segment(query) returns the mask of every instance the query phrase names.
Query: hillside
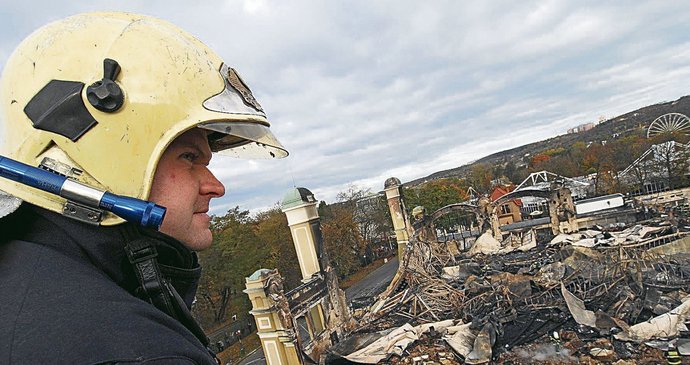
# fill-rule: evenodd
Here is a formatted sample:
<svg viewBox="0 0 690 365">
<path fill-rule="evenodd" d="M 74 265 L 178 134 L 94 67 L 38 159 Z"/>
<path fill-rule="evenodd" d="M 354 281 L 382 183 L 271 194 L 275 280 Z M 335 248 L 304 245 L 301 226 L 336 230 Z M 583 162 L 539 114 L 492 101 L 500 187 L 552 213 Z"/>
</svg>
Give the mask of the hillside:
<svg viewBox="0 0 690 365">
<path fill-rule="evenodd" d="M 541 141 L 502 151 L 483 157 L 470 164 L 463 165 L 455 168 L 439 171 L 425 177 L 406 182 L 405 186 L 412 187 L 429 180 L 451 177 L 465 177 L 475 164 L 484 163 L 493 164 L 502 163 L 511 160 L 517 163 L 522 161 L 524 156 L 529 155 L 531 156 L 545 150 L 561 147 L 566 148 L 579 141 L 586 142 L 609 140 L 634 134 L 644 135 L 652 122 L 661 115 L 674 112 L 690 116 L 690 94 L 674 101 L 655 104 L 641 108 L 607 120 L 598 124 L 591 130 L 579 133 L 561 135 Z"/>
</svg>

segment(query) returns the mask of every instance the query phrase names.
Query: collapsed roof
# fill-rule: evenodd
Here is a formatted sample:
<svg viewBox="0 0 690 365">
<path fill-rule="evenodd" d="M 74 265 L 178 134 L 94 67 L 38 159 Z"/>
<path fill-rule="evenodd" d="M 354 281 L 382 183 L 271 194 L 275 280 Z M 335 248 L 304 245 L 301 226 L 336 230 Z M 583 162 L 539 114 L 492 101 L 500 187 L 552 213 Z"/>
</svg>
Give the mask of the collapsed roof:
<svg viewBox="0 0 690 365">
<path fill-rule="evenodd" d="M 439 242 L 430 227 L 418 226 L 401 262 L 399 272 L 386 290 L 372 301 L 370 308 L 354 313 L 361 324 L 350 340 L 331 349 L 330 363 L 363 363 L 432 361 L 445 364 L 463 363 L 476 364 L 492 361 L 499 363 L 576 363 L 582 361 L 663 361 L 664 351 L 690 352 L 687 325 L 690 309 L 690 237 L 670 225 L 654 227 L 636 226 L 620 232 L 590 230 L 568 235 L 559 235 L 546 242 L 536 242 L 536 235 L 525 235 L 521 242 L 497 242 L 489 233 L 479 237 L 470 250 L 462 252 L 454 241 Z"/>
</svg>

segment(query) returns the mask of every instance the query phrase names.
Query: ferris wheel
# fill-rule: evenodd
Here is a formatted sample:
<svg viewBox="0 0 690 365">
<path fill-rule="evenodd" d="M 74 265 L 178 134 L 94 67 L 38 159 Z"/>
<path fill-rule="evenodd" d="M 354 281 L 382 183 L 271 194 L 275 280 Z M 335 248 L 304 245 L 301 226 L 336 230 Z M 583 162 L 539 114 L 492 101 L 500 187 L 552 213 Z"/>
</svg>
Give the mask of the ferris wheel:
<svg viewBox="0 0 690 365">
<path fill-rule="evenodd" d="M 678 113 L 667 113 L 655 119 L 650 125 L 647 132 L 647 137 L 649 138 L 660 134 L 669 133 L 680 133 L 687 136 L 690 132 L 690 119 L 685 115 Z"/>
</svg>

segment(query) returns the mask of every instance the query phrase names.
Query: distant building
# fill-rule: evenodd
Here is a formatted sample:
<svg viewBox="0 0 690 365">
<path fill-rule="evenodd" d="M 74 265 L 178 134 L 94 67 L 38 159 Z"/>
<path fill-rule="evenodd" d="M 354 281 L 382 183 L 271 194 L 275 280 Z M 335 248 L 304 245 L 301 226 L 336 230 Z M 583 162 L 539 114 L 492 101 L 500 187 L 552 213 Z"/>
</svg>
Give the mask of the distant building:
<svg viewBox="0 0 690 365">
<path fill-rule="evenodd" d="M 606 195 L 588 199 L 586 199 L 575 202 L 575 211 L 578 216 L 582 216 L 612 209 L 616 209 L 624 207 L 625 203 L 623 194 L 618 193 L 616 194 Z"/>
<path fill-rule="evenodd" d="M 583 132 L 588 131 L 595 127 L 595 123 L 587 123 L 575 127 L 570 129 L 568 129 L 567 133 L 570 134 L 579 133 Z"/>
<path fill-rule="evenodd" d="M 521 211 L 522 201 L 519 199 L 514 199 L 503 204 L 497 208 L 496 213 L 498 216 L 499 225 L 512 224 L 521 221 Z M 507 194 L 516 188 L 513 186 L 496 186 L 489 197 L 492 202 Z"/>
</svg>

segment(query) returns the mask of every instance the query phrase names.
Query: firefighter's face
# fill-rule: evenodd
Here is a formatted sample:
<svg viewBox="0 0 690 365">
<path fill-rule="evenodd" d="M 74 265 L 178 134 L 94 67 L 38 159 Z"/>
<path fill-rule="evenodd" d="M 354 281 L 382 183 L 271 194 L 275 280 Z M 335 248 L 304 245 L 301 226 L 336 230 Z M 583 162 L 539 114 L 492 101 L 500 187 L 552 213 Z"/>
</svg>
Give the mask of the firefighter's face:
<svg viewBox="0 0 690 365">
<path fill-rule="evenodd" d="M 209 227 L 210 219 L 208 213 L 210 199 L 225 195 L 224 185 L 207 168 L 211 158 L 211 152 L 205 131 L 196 128 L 186 132 L 173 141 L 163 154 L 157 167 L 153 181 L 149 200 L 167 208 L 166 214 L 160 230 L 185 244 L 189 248 L 196 251 L 203 250 L 211 246 L 212 241 L 211 231 Z"/>
</svg>

